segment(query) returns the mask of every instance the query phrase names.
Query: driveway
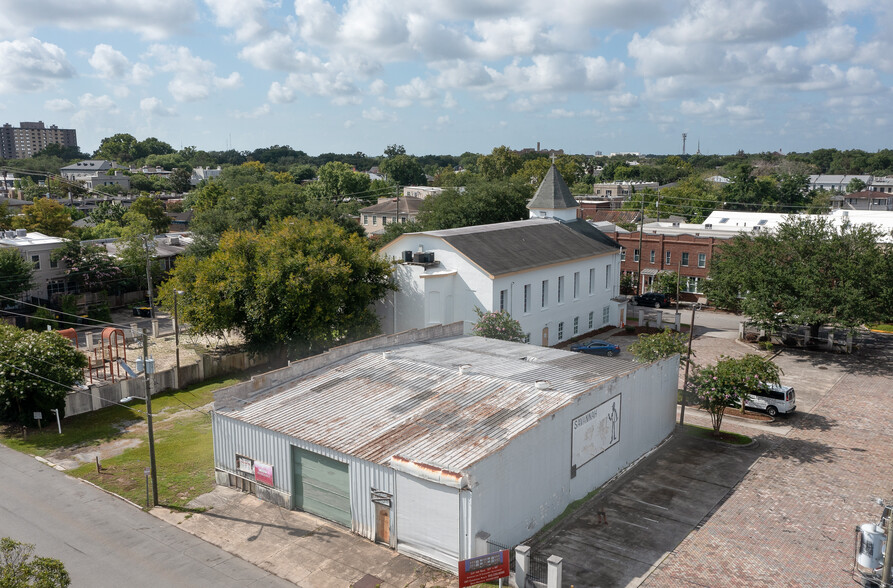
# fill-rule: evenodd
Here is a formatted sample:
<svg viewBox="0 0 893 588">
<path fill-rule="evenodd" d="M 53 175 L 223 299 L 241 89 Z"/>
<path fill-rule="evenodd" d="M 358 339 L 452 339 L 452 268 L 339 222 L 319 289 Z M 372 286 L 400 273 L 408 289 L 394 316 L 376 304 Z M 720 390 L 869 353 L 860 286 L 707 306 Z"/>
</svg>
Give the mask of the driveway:
<svg viewBox="0 0 893 588">
<path fill-rule="evenodd" d="M 545 556 L 556 554 L 564 558 L 565 585 L 602 587 L 625 586 L 848 586 L 853 559 L 853 527 L 876 520 L 880 512 L 872 497 L 891 498 L 889 481 L 893 476 L 893 437 L 888 426 L 893 420 L 892 338 L 888 347 L 880 343 L 860 357 L 791 350 L 776 353 L 773 359 L 783 370 L 782 381 L 797 389 L 798 412 L 790 418 L 767 424 L 726 418 L 722 428 L 750 435 L 757 442 L 752 447 L 737 449 L 678 436 L 605 489 L 582 508 L 545 535 L 533 538 L 534 551 Z M 754 350 L 733 340 L 700 336 L 693 342 L 697 362 L 710 363 L 722 355 L 741 355 Z M 685 421 L 709 425 L 709 416 L 690 408 Z M 598 525 L 599 507 L 607 513 L 608 525 Z"/>
</svg>

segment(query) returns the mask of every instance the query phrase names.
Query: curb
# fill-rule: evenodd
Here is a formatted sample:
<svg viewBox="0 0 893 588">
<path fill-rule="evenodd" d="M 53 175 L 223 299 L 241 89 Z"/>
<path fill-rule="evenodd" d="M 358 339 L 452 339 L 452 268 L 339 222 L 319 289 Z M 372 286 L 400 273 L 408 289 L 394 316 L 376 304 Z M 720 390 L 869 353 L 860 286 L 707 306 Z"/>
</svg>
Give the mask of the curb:
<svg viewBox="0 0 893 588">
<path fill-rule="evenodd" d="M 59 465 L 55 464 L 44 458 L 39 456 L 33 456 L 36 460 L 58 471 L 62 471 L 63 472 L 67 470 Z"/>
</svg>

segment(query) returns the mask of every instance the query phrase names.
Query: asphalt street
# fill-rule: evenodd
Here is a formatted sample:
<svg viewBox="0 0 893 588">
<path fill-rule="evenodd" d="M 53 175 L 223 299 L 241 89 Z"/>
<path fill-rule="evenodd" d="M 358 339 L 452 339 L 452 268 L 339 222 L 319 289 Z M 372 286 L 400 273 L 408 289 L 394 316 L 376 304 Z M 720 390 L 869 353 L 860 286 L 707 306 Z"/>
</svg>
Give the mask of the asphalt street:
<svg viewBox="0 0 893 588">
<path fill-rule="evenodd" d="M 138 509 L 96 488 L 61 473 L 29 457 L 0 445 L 0 535 L 36 545 L 36 555 L 56 558 L 62 561 L 71 576 L 72 586 L 152 588 L 164 587 L 232 587 L 261 586 L 284 587 L 293 585 Z"/>
</svg>

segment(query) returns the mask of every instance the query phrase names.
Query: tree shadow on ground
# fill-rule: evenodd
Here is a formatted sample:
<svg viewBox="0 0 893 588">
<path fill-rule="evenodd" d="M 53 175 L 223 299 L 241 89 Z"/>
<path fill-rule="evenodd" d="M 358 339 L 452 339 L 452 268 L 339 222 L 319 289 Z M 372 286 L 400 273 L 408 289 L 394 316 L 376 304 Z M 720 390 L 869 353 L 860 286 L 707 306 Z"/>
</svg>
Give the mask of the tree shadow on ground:
<svg viewBox="0 0 893 588">
<path fill-rule="evenodd" d="M 790 423 L 791 427 L 796 430 L 830 431 L 838 424 L 837 420 L 820 414 L 804 413 L 797 420 Z"/>
<path fill-rule="evenodd" d="M 823 443 L 807 440 L 788 437 L 781 438 L 777 437 L 772 438 L 761 436 L 765 449 L 761 457 L 772 459 L 789 460 L 798 464 L 815 463 L 833 463 L 836 458 L 836 448 Z"/>
</svg>

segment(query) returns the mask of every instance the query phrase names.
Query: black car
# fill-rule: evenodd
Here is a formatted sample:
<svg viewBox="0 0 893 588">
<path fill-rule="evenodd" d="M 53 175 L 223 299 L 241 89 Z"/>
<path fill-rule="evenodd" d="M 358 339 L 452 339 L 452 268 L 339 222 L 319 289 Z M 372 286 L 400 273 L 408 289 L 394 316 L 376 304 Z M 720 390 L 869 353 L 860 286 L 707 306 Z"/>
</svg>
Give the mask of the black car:
<svg viewBox="0 0 893 588">
<path fill-rule="evenodd" d="M 656 308 L 666 307 L 670 306 L 670 300 L 666 295 L 658 293 L 645 293 L 645 294 L 634 296 L 633 301 L 636 306 L 646 306 Z"/>
</svg>

